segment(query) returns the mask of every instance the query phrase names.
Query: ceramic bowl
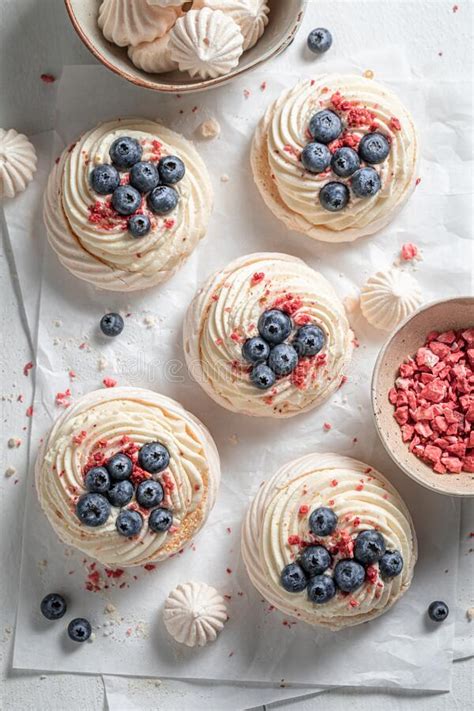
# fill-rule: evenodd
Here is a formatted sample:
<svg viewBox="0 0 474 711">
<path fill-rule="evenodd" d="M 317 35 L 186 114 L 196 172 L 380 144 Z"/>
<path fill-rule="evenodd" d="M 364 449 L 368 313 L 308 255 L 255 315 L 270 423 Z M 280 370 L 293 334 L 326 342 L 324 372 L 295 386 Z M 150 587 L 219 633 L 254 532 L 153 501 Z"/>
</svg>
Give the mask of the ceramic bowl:
<svg viewBox="0 0 474 711">
<path fill-rule="evenodd" d="M 432 303 L 423 307 L 399 326 L 380 351 L 373 374 L 371 391 L 373 412 L 378 433 L 383 444 L 395 463 L 409 476 L 423 486 L 442 494 L 467 497 L 474 496 L 474 474 L 466 472 L 458 474 L 438 474 L 430 467 L 410 452 L 407 445 L 402 441 L 400 428 L 393 416 L 393 408 L 388 399 L 388 392 L 394 383 L 399 365 L 409 355 L 413 355 L 424 342 L 427 334 L 432 330 L 443 331 L 474 326 L 474 297 L 460 297 Z"/>
<path fill-rule="evenodd" d="M 307 0 L 269 0 L 269 22 L 263 35 L 254 47 L 243 54 L 237 67 L 228 74 L 217 78 L 204 80 L 197 78 L 193 79 L 185 72 L 172 72 L 161 74 L 148 74 L 134 66 L 128 57 L 126 48 L 115 46 L 105 39 L 97 23 L 97 19 L 100 0 L 65 0 L 65 4 L 73 25 L 80 38 L 86 46 L 102 64 L 117 74 L 139 86 L 161 92 L 173 92 L 178 93 L 202 91 L 213 87 L 222 85 L 275 57 L 291 44 L 302 20 Z"/>
</svg>

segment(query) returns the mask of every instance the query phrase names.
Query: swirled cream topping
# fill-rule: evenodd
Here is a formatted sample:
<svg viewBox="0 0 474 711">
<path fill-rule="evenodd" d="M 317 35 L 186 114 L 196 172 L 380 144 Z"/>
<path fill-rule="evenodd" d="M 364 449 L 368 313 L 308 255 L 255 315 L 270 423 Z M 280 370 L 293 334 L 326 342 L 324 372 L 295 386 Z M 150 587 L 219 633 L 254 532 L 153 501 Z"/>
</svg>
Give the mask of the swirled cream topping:
<svg viewBox="0 0 474 711">
<path fill-rule="evenodd" d="M 197 294 L 188 310 L 184 327 L 185 354 L 191 374 L 215 401 L 230 410 L 256 416 L 288 417 L 310 409 L 321 403 L 340 385 L 342 376 L 352 354 L 352 335 L 341 303 L 329 283 L 301 260 L 284 254 L 272 253 L 258 253 L 237 259 L 220 272 L 212 276 Z M 277 308 L 291 315 L 295 327 L 311 323 L 318 325 L 325 333 L 325 346 L 316 356 L 300 359 L 296 369 L 288 376 L 277 379 L 274 386 L 267 390 L 259 390 L 249 379 L 249 364 L 242 358 L 242 346 L 246 339 L 258 335 L 257 326 L 260 315 L 271 308 Z"/>
<path fill-rule="evenodd" d="M 41 506 L 60 539 L 107 565 L 134 566 L 153 561 L 160 563 L 179 550 L 200 530 L 214 504 L 220 477 L 219 457 L 214 442 L 202 424 L 175 401 L 147 390 L 125 387 L 91 392 L 70 407 L 52 428 L 39 453 L 36 465 L 36 487 Z M 83 525 L 76 513 L 76 501 L 85 492 L 84 477 L 91 466 L 100 465 L 117 452 L 127 453 L 135 462 L 136 449 L 151 441 L 159 441 L 169 450 L 170 462 L 166 470 L 157 476 L 165 492 L 164 506 L 172 511 L 173 525 L 168 531 L 157 533 L 148 527 L 149 510 L 139 508 L 136 503 L 126 506 L 139 509 L 144 521 L 140 534 L 130 539 L 118 534 L 114 523 L 121 509 L 113 506 L 105 524 L 94 528 Z M 134 469 L 132 481 L 144 473 Z"/>
<path fill-rule="evenodd" d="M 322 625 L 334 630 L 368 621 L 387 611 L 410 586 L 417 555 L 417 540 L 409 512 L 399 494 L 381 474 L 365 464 L 341 455 L 314 453 L 287 464 L 261 487 L 248 512 L 242 531 L 242 553 L 248 573 L 255 587 L 270 603 L 285 613 L 314 625 Z M 388 579 L 381 576 L 376 562 L 360 588 L 349 594 L 338 591 L 332 599 L 323 604 L 315 604 L 309 600 L 306 590 L 298 593 L 287 592 L 281 585 L 280 574 L 285 566 L 295 561 L 306 543 L 318 543 L 330 549 L 333 559 L 332 568 L 339 560 L 353 557 L 353 542 L 358 532 L 374 528 L 384 536 L 387 550 L 397 550 L 404 560 L 401 574 Z M 337 528 L 330 536 L 315 539 L 309 529 L 308 522 L 311 512 L 320 506 L 332 508 L 338 518 Z"/>
<path fill-rule="evenodd" d="M 351 241 L 365 235 L 373 234 L 388 223 L 408 198 L 415 186 L 415 174 L 419 150 L 416 132 L 412 117 L 397 97 L 383 86 L 372 80 L 352 75 L 323 75 L 315 79 L 305 80 L 283 93 L 269 108 L 261 121 L 254 137 L 251 156 L 254 178 L 264 199 L 274 214 L 290 228 L 307 234 L 316 239 L 333 242 Z M 309 125 L 312 116 L 323 109 L 329 109 L 338 114 L 343 123 L 343 134 L 328 146 L 331 152 L 345 145 L 356 149 L 361 137 L 368 132 L 377 131 L 387 137 L 390 143 L 390 152 L 384 162 L 376 166 L 382 185 L 381 190 L 371 197 L 358 198 L 351 192 L 349 204 L 340 211 L 330 212 L 319 203 L 319 191 L 327 183 L 334 180 L 350 186 L 350 178 L 340 178 L 329 170 L 318 174 L 305 171 L 300 159 L 302 150 L 312 140 Z"/>
<path fill-rule="evenodd" d="M 205 165 L 192 144 L 180 135 L 153 121 L 137 118 L 117 120 L 103 123 L 82 135 L 75 144 L 64 151 L 49 178 L 44 205 L 44 215 L 49 241 L 63 265 L 78 277 L 92 283 L 99 288 L 114 290 L 135 290 L 153 286 L 169 278 L 193 250 L 206 231 L 212 205 L 212 190 Z M 96 165 L 111 162 L 109 150 L 114 140 L 122 136 L 128 136 L 139 141 L 143 149 L 142 160 L 154 162 L 167 155 L 177 155 L 185 163 L 186 171 L 183 179 L 174 186 L 180 195 L 177 207 L 166 216 L 159 216 L 149 211 L 144 200 L 141 208 L 150 218 L 152 227 L 149 233 L 138 240 L 131 237 L 127 227 L 127 218 L 113 211 L 110 195 L 102 196 L 96 194 L 90 184 L 90 173 Z"/>
</svg>

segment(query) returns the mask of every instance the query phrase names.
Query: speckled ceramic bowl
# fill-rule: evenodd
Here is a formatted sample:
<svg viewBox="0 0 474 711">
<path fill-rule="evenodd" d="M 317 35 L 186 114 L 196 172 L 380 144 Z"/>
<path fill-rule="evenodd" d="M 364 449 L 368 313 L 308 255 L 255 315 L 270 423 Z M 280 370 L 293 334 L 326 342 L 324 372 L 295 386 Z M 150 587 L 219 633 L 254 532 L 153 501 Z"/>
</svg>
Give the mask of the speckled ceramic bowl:
<svg viewBox="0 0 474 711">
<path fill-rule="evenodd" d="M 432 330 L 442 331 L 470 327 L 474 326 L 474 297 L 460 297 L 433 303 L 423 307 L 403 323 L 392 335 L 379 353 L 373 374 L 371 391 L 373 412 L 377 429 L 381 440 L 387 451 L 398 466 L 410 477 L 425 487 L 442 494 L 467 497 L 474 496 L 474 474 L 465 472 L 458 474 L 438 474 L 430 467 L 410 452 L 407 445 L 402 441 L 400 428 L 393 416 L 394 410 L 388 399 L 388 392 L 394 383 L 399 365 L 409 355 L 413 355 L 424 342 L 427 334 Z"/>
<path fill-rule="evenodd" d="M 73 25 L 80 38 L 86 46 L 102 64 L 117 74 L 139 86 L 161 92 L 175 92 L 180 93 L 201 91 L 224 84 L 258 66 L 279 54 L 291 44 L 302 20 L 307 0 L 269 0 L 269 22 L 263 35 L 254 47 L 243 54 L 237 67 L 225 76 L 207 80 L 193 79 L 185 72 L 172 72 L 161 74 L 148 74 L 134 66 L 127 54 L 127 48 L 117 47 L 105 39 L 97 23 L 98 10 L 100 6 L 100 0 L 65 0 L 65 4 Z"/>
</svg>

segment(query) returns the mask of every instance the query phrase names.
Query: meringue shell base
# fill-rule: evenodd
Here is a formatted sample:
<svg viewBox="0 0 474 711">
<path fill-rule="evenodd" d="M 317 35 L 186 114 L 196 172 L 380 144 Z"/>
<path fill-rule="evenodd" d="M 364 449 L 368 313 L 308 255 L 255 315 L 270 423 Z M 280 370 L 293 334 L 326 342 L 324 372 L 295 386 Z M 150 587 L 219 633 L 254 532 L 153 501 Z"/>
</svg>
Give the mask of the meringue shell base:
<svg viewBox="0 0 474 711">
<path fill-rule="evenodd" d="M 372 620 L 390 609 L 410 587 L 417 555 L 417 540 L 410 513 L 397 491 L 382 474 L 363 463 L 342 455 L 313 453 L 285 465 L 270 479 L 261 486 L 247 513 L 242 530 L 242 556 L 249 576 L 256 589 L 268 602 L 285 614 L 312 625 L 320 625 L 333 631 Z M 397 549 L 402 555 L 405 564 L 400 575 L 384 581 L 379 578 L 376 586 L 367 581 L 349 597 L 339 592 L 328 603 L 316 605 L 308 599 L 306 590 L 300 593 L 289 593 L 280 585 L 280 573 L 285 566 L 294 561 L 295 547 L 288 543 L 289 535 L 298 535 L 304 540 L 308 535 L 308 519 L 312 510 L 320 506 L 331 506 L 338 517 L 338 529 L 353 535 L 360 531 L 375 527 L 384 536 L 388 550 Z M 309 511 L 303 517 L 300 513 L 300 506 L 307 504 Z"/>
</svg>

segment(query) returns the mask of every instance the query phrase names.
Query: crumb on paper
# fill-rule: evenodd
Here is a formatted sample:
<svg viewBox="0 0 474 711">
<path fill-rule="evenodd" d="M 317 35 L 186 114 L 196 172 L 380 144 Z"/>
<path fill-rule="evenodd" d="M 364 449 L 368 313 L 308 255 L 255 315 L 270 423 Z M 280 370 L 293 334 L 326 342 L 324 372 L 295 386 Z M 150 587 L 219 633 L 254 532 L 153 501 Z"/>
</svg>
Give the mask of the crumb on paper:
<svg viewBox="0 0 474 711">
<path fill-rule="evenodd" d="M 42 82 L 48 84 L 54 83 L 56 81 L 56 77 L 53 74 L 49 73 L 42 73 L 40 76 Z"/>
<path fill-rule="evenodd" d="M 100 356 L 97 362 L 97 369 L 100 371 L 102 371 L 106 369 L 108 365 L 108 363 L 107 359 L 103 356 Z"/>
<path fill-rule="evenodd" d="M 156 326 L 156 320 L 155 316 L 151 314 L 146 314 L 143 319 L 143 323 L 146 327 L 146 328 L 150 329 Z"/>
<path fill-rule="evenodd" d="M 363 76 L 368 79 L 372 79 L 374 78 L 374 74 L 373 70 L 369 69 L 368 69 L 364 71 Z"/>
<path fill-rule="evenodd" d="M 20 438 L 10 437 L 7 444 L 9 449 L 18 448 L 21 446 L 22 442 Z"/>
<path fill-rule="evenodd" d="M 220 134 L 221 130 L 219 122 L 214 118 L 209 118 L 201 123 L 198 129 L 200 134 L 203 138 L 210 139 L 218 137 Z"/>
<path fill-rule="evenodd" d="M 407 242 L 402 245 L 400 253 L 401 259 L 404 261 L 420 260 L 421 256 L 420 251 L 416 244 L 411 242 Z"/>
<path fill-rule="evenodd" d="M 332 425 L 329 423 L 325 422 L 323 425 L 323 429 L 326 431 L 330 431 L 332 429 Z"/>
<path fill-rule="evenodd" d="M 9 478 L 15 475 L 17 470 L 16 469 L 14 466 L 8 466 L 5 471 L 5 477 Z"/>
<path fill-rule="evenodd" d="M 56 319 L 55 321 L 54 319 L 53 325 L 57 328 L 63 327 L 62 326 L 62 321 L 58 319 Z"/>
<path fill-rule="evenodd" d="M 220 181 L 223 183 L 227 183 L 230 179 L 228 175 L 227 174 L 223 174 L 222 176 L 221 174 Z"/>
<path fill-rule="evenodd" d="M 471 622 L 474 618 L 474 607 L 473 607 L 466 609 L 466 616 L 469 622 Z"/>
<path fill-rule="evenodd" d="M 105 388 L 112 388 L 116 386 L 117 384 L 117 380 L 113 378 L 109 377 L 105 377 L 102 382 Z"/>
</svg>

